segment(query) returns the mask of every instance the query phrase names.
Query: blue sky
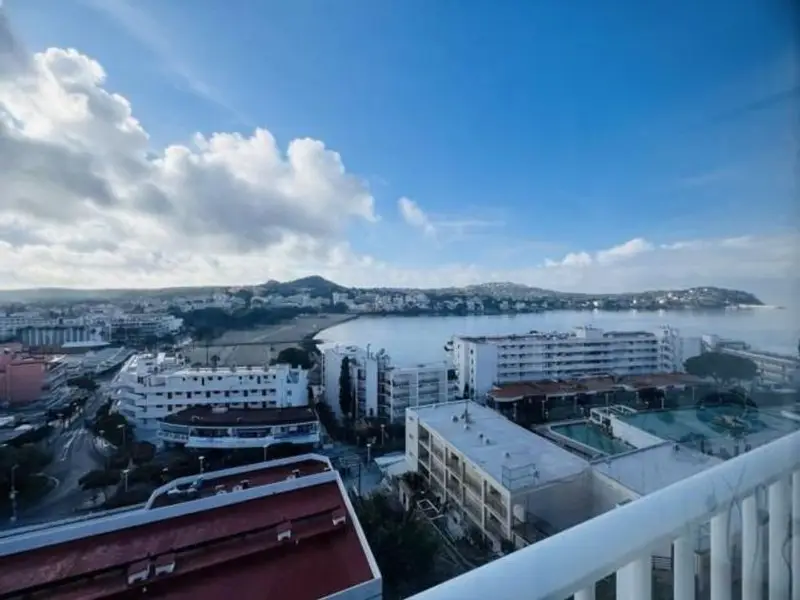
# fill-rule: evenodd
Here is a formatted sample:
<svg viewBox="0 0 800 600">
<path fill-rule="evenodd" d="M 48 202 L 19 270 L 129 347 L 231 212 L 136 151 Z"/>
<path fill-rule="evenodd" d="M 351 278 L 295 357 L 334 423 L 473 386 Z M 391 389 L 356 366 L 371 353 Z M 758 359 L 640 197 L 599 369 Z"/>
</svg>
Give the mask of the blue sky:
<svg viewBox="0 0 800 600">
<path fill-rule="evenodd" d="M 639 237 L 661 246 L 691 240 L 783 235 L 796 220 L 791 100 L 797 98 L 796 64 L 791 63 L 798 46 L 788 6 L 761 0 L 651 1 L 454 1 L 297 0 L 279 3 L 264 0 L 186 1 L 140 0 L 131 13 L 119 0 L 5 0 L 12 23 L 30 51 L 71 46 L 101 63 L 109 76 L 103 86 L 128 98 L 154 149 L 191 139 L 193 134 L 268 129 L 283 147 L 295 138 L 311 137 L 340 153 L 347 170 L 368 180 L 379 223 L 351 222 L 346 235 L 352 251 L 410 269 L 445 264 L 484 265 L 501 261 L 513 269 L 572 253 L 600 251 Z M 436 235 L 419 235 L 405 224 L 396 204 L 401 196 L 413 199 Z"/>
</svg>

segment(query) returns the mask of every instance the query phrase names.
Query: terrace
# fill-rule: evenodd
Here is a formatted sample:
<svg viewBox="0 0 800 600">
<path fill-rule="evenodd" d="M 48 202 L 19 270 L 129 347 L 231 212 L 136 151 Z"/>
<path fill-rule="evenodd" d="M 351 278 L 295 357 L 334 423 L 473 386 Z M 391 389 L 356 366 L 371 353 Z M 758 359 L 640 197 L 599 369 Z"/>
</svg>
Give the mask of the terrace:
<svg viewBox="0 0 800 600">
<path fill-rule="evenodd" d="M 740 597 L 746 600 L 800 600 L 800 432 L 795 432 L 688 477 L 440 585 L 414 596 L 412 600 L 461 600 L 467 598 L 491 598 L 495 600 L 568 600 L 594 600 L 598 582 L 615 574 L 617 600 L 649 600 L 653 599 L 652 553 L 662 547 L 672 545 L 672 597 L 679 600 L 695 600 L 701 588 L 710 590 L 710 600 L 729 600 Z M 699 528 L 710 526 L 710 549 L 707 565 L 698 572 L 693 536 Z"/>
</svg>

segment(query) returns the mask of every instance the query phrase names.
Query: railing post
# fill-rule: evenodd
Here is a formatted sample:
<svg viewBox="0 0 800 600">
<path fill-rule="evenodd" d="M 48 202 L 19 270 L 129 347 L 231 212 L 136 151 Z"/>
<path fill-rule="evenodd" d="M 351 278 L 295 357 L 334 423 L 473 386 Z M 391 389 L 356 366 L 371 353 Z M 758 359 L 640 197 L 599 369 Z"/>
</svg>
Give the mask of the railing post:
<svg viewBox="0 0 800 600">
<path fill-rule="evenodd" d="M 788 532 L 789 511 L 788 496 L 789 492 L 786 478 L 782 479 L 770 485 L 768 492 L 768 503 L 769 519 L 768 534 L 769 546 L 768 550 L 769 592 L 769 600 L 784 600 L 789 597 L 789 557 Z"/>
<path fill-rule="evenodd" d="M 792 586 L 792 600 L 800 600 L 800 471 L 795 471 L 792 477 L 792 507 L 791 511 L 792 525 L 791 529 L 792 535 L 792 566 L 791 570 Z"/>
<path fill-rule="evenodd" d="M 729 527 L 730 507 L 726 508 L 711 518 L 710 527 L 710 540 L 711 544 L 710 553 L 710 600 L 732 600 L 732 571 L 731 550 L 729 546 Z"/>
<path fill-rule="evenodd" d="M 758 495 L 754 493 L 743 500 L 742 505 L 742 596 L 743 600 L 761 600 L 763 592 L 764 575 L 763 552 L 764 545 L 762 534 L 763 530 L 759 522 L 758 509 Z"/>
<path fill-rule="evenodd" d="M 695 600 L 695 558 L 693 538 L 688 533 L 676 539 L 673 543 L 673 594 L 674 600 Z"/>
<path fill-rule="evenodd" d="M 616 578 L 616 600 L 651 600 L 652 596 L 652 558 L 649 554 L 626 565 L 617 571 Z"/>
</svg>

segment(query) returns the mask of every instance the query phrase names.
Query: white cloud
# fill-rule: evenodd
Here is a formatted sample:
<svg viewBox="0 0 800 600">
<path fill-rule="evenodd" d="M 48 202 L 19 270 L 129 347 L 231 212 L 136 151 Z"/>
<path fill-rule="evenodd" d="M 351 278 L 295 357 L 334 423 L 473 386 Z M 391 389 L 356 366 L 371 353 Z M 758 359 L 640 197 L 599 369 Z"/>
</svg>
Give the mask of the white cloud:
<svg viewBox="0 0 800 600">
<path fill-rule="evenodd" d="M 52 48 L 35 55 L 25 53 L 0 16 L 0 103 L 0 287 L 64 286 L 75 287 L 158 287 L 186 285 L 251 283 L 319 274 L 348 285 L 431 287 L 506 280 L 566 291 L 610 292 L 698 285 L 724 285 L 760 291 L 797 278 L 798 237 L 794 234 L 669 242 L 639 238 L 605 249 L 576 248 L 560 256 L 542 257 L 550 242 L 536 246 L 503 234 L 486 240 L 486 256 L 499 256 L 498 249 L 522 249 L 507 255 L 524 262 L 518 265 L 487 259 L 476 264 L 400 265 L 353 252 L 346 239 L 348 227 L 352 222 L 371 223 L 377 219 L 373 197 L 364 180 L 348 172 L 341 157 L 316 139 L 295 139 L 282 150 L 268 130 L 258 129 L 249 135 L 234 133 L 197 134 L 191 141 L 153 149 L 148 132 L 126 99 L 106 88 L 106 75 L 101 65 L 76 50 Z M 432 219 L 412 199 L 400 198 L 397 208 L 407 223 L 430 235 L 489 226 L 482 220 Z"/>
<path fill-rule="evenodd" d="M 437 230 L 425 212 L 421 209 L 417 203 L 406 197 L 401 197 L 398 201 L 398 209 L 404 221 L 409 225 L 420 230 L 428 236 L 434 236 Z"/>
</svg>

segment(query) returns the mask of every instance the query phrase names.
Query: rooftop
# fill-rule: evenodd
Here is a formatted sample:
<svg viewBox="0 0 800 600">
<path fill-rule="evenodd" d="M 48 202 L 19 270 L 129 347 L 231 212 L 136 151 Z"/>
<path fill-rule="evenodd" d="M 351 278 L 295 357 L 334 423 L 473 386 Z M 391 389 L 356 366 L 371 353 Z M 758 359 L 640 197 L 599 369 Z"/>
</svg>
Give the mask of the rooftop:
<svg viewBox="0 0 800 600">
<path fill-rule="evenodd" d="M 142 509 L 1 539 L 0 546 L 3 568 L 0 572 L 0 595 L 15 593 L 52 600 L 120 598 L 133 595 L 163 599 L 218 599 L 234 592 L 239 600 L 274 597 L 284 600 L 311 600 L 330 595 L 357 585 L 372 582 L 380 589 L 379 573 L 336 472 L 331 470 L 264 484 L 166 507 Z M 255 481 L 273 471 L 272 462 L 251 467 L 228 470 Z M 294 464 L 327 462 L 321 457 L 308 456 L 274 461 L 281 475 Z M 233 474 L 221 472 L 218 480 Z"/>
<path fill-rule="evenodd" d="M 517 425 L 497 412 L 470 401 L 460 401 L 407 410 L 418 415 L 421 423 L 444 439 L 459 452 L 482 469 L 497 482 L 502 485 L 508 470 L 529 467 L 537 471 L 536 485 L 541 485 L 580 473 L 588 467 L 587 462 L 540 436 Z M 466 410 L 470 420 L 463 419 Z"/>
<path fill-rule="evenodd" d="M 666 442 L 666 443 L 632 451 L 603 459 L 593 465 L 596 471 L 609 477 L 637 494 L 644 495 L 652 493 L 723 462 L 721 459 L 707 455 L 682 445 Z"/>
<path fill-rule="evenodd" d="M 318 420 L 317 413 L 310 407 L 295 407 L 256 409 L 234 409 L 226 408 L 222 410 L 209 407 L 192 407 L 169 415 L 162 420 L 166 423 L 178 425 L 213 426 L 260 425 L 268 426 L 299 423 L 306 423 Z"/>
<path fill-rule="evenodd" d="M 456 337 L 462 340 L 477 343 L 492 343 L 496 344 L 513 342 L 552 341 L 580 341 L 584 343 L 590 341 L 603 342 L 603 340 L 621 338 L 636 338 L 652 340 L 657 340 L 657 334 L 647 331 L 605 331 L 598 328 L 587 326 L 574 327 L 572 331 L 564 332 L 553 331 L 549 332 L 532 331 L 521 334 L 503 334 L 476 336 L 462 335 Z"/>
<path fill-rule="evenodd" d="M 608 393 L 625 389 L 635 390 L 655 387 L 684 386 L 698 385 L 704 382 L 700 379 L 683 373 L 664 373 L 639 376 L 620 376 L 594 377 L 572 380 L 546 380 L 522 383 L 513 383 L 495 386 L 489 395 L 496 400 L 512 400 L 528 396 L 543 396 Z"/>
</svg>

